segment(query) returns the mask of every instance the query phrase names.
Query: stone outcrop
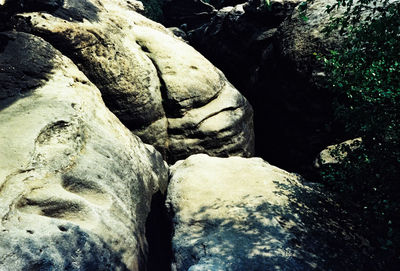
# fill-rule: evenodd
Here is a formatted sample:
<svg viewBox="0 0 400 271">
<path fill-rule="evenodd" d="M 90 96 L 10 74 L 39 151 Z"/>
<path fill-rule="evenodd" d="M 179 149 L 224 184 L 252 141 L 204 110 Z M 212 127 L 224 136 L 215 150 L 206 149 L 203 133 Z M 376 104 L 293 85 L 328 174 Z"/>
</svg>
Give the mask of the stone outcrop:
<svg viewBox="0 0 400 271">
<path fill-rule="evenodd" d="M 77 67 L 74 63 L 41 38 L 30 34 L 14 32 L 1 32 L 0 40 L 0 270 L 144 270 L 146 262 L 147 244 L 145 237 L 145 225 L 153 193 L 165 192 L 168 179 L 168 169 L 160 153 L 131 133 L 104 105 L 99 91 Z"/>
<path fill-rule="evenodd" d="M 317 157 L 314 162 L 314 168 L 320 168 L 328 165 L 332 165 L 341 164 L 346 157 L 352 152 L 358 149 L 362 146 L 362 137 L 353 139 L 347 140 L 338 144 L 331 145 L 322 150 Z"/>
<path fill-rule="evenodd" d="M 316 59 L 315 54 L 324 54 L 335 48 L 339 45 L 341 38 L 339 35 L 325 36 L 324 29 L 330 23 L 330 17 L 326 10 L 327 5 L 332 5 L 337 1 L 333 0 L 324 1 L 320 0 L 310 2 L 305 6 L 298 6 L 290 17 L 281 24 L 279 28 L 279 34 L 280 54 L 294 65 L 294 69 L 298 74 L 303 76 L 307 79 L 314 85 L 319 86 L 323 80 L 324 74 L 322 63 Z M 331 15 L 333 16 L 342 10 L 337 11 L 333 11 Z"/>
<path fill-rule="evenodd" d="M 308 1 L 305 8 L 305 1 L 293 0 L 270 0 L 270 7 L 260 0 L 250 0 L 244 3 L 229 7 L 224 7 L 214 12 L 211 18 L 199 25 L 179 20 L 176 26 L 185 25 L 188 42 L 203 54 L 225 73 L 227 77 L 246 97 L 255 109 L 255 132 L 258 139 L 256 155 L 287 169 L 306 171 L 320 150 L 331 143 L 334 136 L 333 132 L 338 126 L 332 124 L 331 95 L 321 88 L 324 78 L 323 70 L 314 53 L 322 53 L 334 48 L 336 38 L 327 39 L 322 32 L 330 16 L 325 12 L 327 1 Z M 274 128 L 272 133 L 266 126 Z"/>
<path fill-rule="evenodd" d="M 304 183 L 298 175 L 289 173 L 271 165 L 259 158 L 242 158 L 238 157 L 220 158 L 200 154 L 191 156 L 183 161 L 179 161 L 171 167 L 171 177 L 166 204 L 170 211 L 174 232 L 172 241 L 174 257 L 173 270 L 235 270 L 361 270 L 369 264 L 365 257 L 348 253 L 353 250 L 358 251 L 363 249 L 363 239 L 353 233 L 350 224 L 332 196 L 322 193 L 317 186 Z"/>
<path fill-rule="evenodd" d="M 236 155 L 251 156 L 254 152 L 254 140 L 252 124 L 252 109 L 250 105 L 226 79 L 224 75 L 190 46 L 175 37 L 162 26 L 149 20 L 135 12 L 136 6 L 133 2 L 121 0 L 83 1 L 73 0 L 56 2 L 47 0 L 36 6 L 25 5 L 8 15 L 10 18 L 6 27 L 33 34 L 42 37 L 74 62 L 79 68 L 100 90 L 106 105 L 131 131 L 140 136 L 143 141 L 153 145 L 170 161 L 184 158 L 194 152 L 202 152 L 220 156 Z"/>
<path fill-rule="evenodd" d="M 182 26 L 186 30 L 195 28 L 199 27 L 210 20 L 216 13 L 216 9 L 206 1 L 202 0 L 166 0 L 163 5 L 164 21 L 166 25 L 178 26 Z"/>
</svg>

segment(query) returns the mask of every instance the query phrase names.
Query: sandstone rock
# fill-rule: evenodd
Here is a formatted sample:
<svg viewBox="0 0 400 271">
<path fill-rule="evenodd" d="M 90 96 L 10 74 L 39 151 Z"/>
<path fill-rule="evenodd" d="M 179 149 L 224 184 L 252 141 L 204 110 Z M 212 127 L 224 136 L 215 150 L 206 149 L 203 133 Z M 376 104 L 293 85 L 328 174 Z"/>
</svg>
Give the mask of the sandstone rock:
<svg viewBox="0 0 400 271">
<path fill-rule="evenodd" d="M 271 1 L 271 7 L 267 8 L 264 1 L 254 0 L 231 7 L 225 7 L 219 10 L 210 20 L 206 22 L 200 27 L 188 29 L 188 38 L 191 44 L 201 52 L 226 73 L 236 86 L 247 95 L 250 90 L 257 72 L 257 68 L 272 54 L 263 51 L 271 46 L 276 29 L 285 18 L 290 15 L 295 6 L 300 2 L 298 0 L 282 1 Z M 189 28 L 191 22 L 186 22 Z"/>
<path fill-rule="evenodd" d="M 314 160 L 314 167 L 319 168 L 322 166 L 329 165 L 339 164 L 347 157 L 348 153 L 357 149 L 361 146 L 362 142 L 362 138 L 360 136 L 359 138 L 351 139 L 338 144 L 331 145 L 327 147 L 319 153 L 318 157 Z"/>
<path fill-rule="evenodd" d="M 298 73 L 308 77 L 312 81 L 317 84 L 323 75 L 323 69 L 321 63 L 316 60 L 315 53 L 321 54 L 337 47 L 341 40 L 341 36 L 333 36 L 329 37 L 325 36 L 323 29 L 329 24 L 330 16 L 326 11 L 326 6 L 331 5 L 337 1 L 333 0 L 318 0 L 308 3 L 305 9 L 299 6 L 295 10 L 289 18 L 283 22 L 279 29 L 279 40 L 281 48 L 281 54 L 293 64 Z"/>
<path fill-rule="evenodd" d="M 121 124 L 119 120 L 105 107 L 99 91 L 73 63 L 41 38 L 26 33 L 4 32 L 0 34 L 0 231 L 0 270 L 144 270 L 146 262 L 147 244 L 145 237 L 145 223 L 149 212 L 152 195 L 158 191 L 165 192 L 167 184 L 168 170 L 161 156 L 153 147 L 146 145 Z"/>
<path fill-rule="evenodd" d="M 271 165 L 259 158 L 242 158 L 238 157 L 220 158 L 200 154 L 191 156 L 183 161 L 179 161 L 171 167 L 171 177 L 166 204 L 170 211 L 174 227 L 173 244 L 174 262 L 173 270 L 238 270 L 350 270 L 359 268 L 360 259 L 349 251 L 357 252 L 362 239 L 353 233 L 343 215 L 331 196 L 321 192 L 317 186 L 302 182 L 298 175 L 289 173 Z"/>
<path fill-rule="evenodd" d="M 294 170 L 308 171 L 315 157 L 321 149 L 332 142 L 334 125 L 330 126 L 332 121 L 331 96 L 320 86 L 325 74 L 313 53 L 320 53 L 333 48 L 334 39 L 327 40 L 321 31 L 328 20 L 329 15 L 324 13 L 327 1 L 308 1 L 308 7 L 305 15 L 297 6 L 306 1 L 294 0 L 271 0 L 271 5 L 267 7 L 264 0 L 250 0 L 245 3 L 220 9 L 208 20 L 199 25 L 193 24 L 187 19 L 178 23 L 187 25 L 188 42 L 214 63 L 241 92 L 250 102 L 255 109 L 255 130 L 257 141 L 257 155 L 287 169 Z M 266 127 L 274 127 L 273 132 Z M 310 19 L 304 20 L 304 15 Z"/>
<path fill-rule="evenodd" d="M 39 12 L 26 8 L 11 20 L 15 29 L 37 35 L 47 40 L 56 48 L 71 59 L 100 90 L 107 106 L 130 130 L 141 137 L 143 141 L 153 145 L 171 161 L 190 155 L 197 141 L 208 145 L 213 144 L 214 148 L 209 150 L 199 145 L 195 147 L 197 151 L 212 154 L 239 154 L 247 157 L 253 154 L 252 108 L 229 83 L 223 74 L 201 55 L 184 42 L 178 39 L 162 26 L 149 20 L 135 12 L 135 6 L 129 1 L 120 0 L 116 1 L 107 0 L 82 2 L 75 0 L 71 0 L 54 9 L 44 8 Z M 202 130 L 194 128 L 190 138 L 176 139 L 176 133 L 181 137 L 186 133 L 185 126 L 199 125 L 204 119 L 196 119 L 197 123 L 192 119 L 185 117 L 189 112 L 203 108 L 213 108 L 210 104 L 217 100 L 221 93 L 227 94 L 232 102 L 223 108 L 223 115 L 230 114 L 229 124 L 221 122 L 214 127 L 212 138 Z M 232 136 L 246 134 L 246 140 L 236 140 L 236 144 L 219 132 L 228 130 Z M 174 126 L 171 136 L 169 122 L 181 117 L 181 127 Z M 217 118 L 221 115 L 220 111 L 207 111 L 204 116 Z M 239 129 L 243 127 L 249 128 L 245 131 Z M 179 153 L 175 153 L 174 149 L 180 149 Z"/>
</svg>

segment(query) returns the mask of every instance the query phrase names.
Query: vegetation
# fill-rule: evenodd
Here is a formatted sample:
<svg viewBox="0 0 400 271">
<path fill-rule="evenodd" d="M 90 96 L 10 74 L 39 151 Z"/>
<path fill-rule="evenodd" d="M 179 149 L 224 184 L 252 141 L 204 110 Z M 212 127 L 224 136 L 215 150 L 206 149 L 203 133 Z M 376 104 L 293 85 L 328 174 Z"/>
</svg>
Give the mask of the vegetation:
<svg viewBox="0 0 400 271">
<path fill-rule="evenodd" d="M 376 0 L 337 0 L 333 6 L 327 6 L 328 13 L 340 9 L 345 9 L 343 16 L 332 18 L 330 26 L 326 28 L 327 34 L 340 34 L 345 36 L 343 47 L 319 58 L 325 62 L 328 78 L 328 86 L 335 92 L 335 117 L 344 124 L 348 138 L 362 137 L 363 145 L 355 151 L 349 151 L 347 156 L 340 165 L 328 166 L 322 170 L 322 176 L 326 185 L 354 203 L 361 224 L 368 225 L 365 229 L 370 235 L 372 241 L 378 252 L 377 267 L 382 270 L 391 269 L 396 262 L 400 261 L 400 119 L 400 1 Z"/>
</svg>

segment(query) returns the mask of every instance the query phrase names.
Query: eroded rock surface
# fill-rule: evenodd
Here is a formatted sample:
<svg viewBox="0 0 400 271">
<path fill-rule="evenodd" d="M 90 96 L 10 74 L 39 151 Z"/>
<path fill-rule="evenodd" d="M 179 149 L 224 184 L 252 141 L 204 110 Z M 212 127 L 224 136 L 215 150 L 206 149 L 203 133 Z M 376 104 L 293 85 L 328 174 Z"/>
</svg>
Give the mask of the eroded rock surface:
<svg viewBox="0 0 400 271">
<path fill-rule="evenodd" d="M 131 133 L 105 106 L 101 98 L 100 92 L 70 60 L 41 38 L 26 33 L 2 32 L 0 36 L 0 213 L 0 270 L 144 270 L 148 245 L 145 239 L 145 223 L 149 212 L 152 195 L 158 191 L 165 192 L 168 178 L 168 170 L 160 154 Z"/>
<path fill-rule="evenodd" d="M 356 235 L 350 229 L 350 223 L 330 195 L 324 194 L 315 186 L 304 183 L 298 175 L 289 173 L 271 165 L 259 158 L 242 158 L 238 157 L 220 158 L 200 154 L 191 156 L 183 161 L 178 161 L 171 169 L 171 177 L 166 204 L 170 211 L 174 230 L 173 240 L 174 266 L 177 270 L 289 270 L 353 270 L 362 269 L 368 265 L 367 257 L 353 255 L 352 251 L 363 249 L 363 239 Z"/>
<path fill-rule="evenodd" d="M 332 125 L 331 95 L 321 87 L 324 77 L 322 62 L 318 61 L 314 53 L 327 52 L 334 47 L 336 40 L 326 38 L 322 31 L 329 21 L 329 16 L 325 11 L 326 5 L 335 1 L 271 0 L 269 7 L 264 0 L 249 0 L 235 6 L 225 6 L 210 14 L 211 18 L 198 23 L 199 16 L 191 23 L 192 17 L 186 16 L 176 23 L 175 16 L 168 22 L 170 26 L 186 26 L 187 41 L 192 45 L 224 72 L 227 77 L 246 97 L 255 109 L 255 130 L 257 141 L 257 155 L 286 169 L 305 172 L 311 169 L 310 165 L 320 150 L 332 142 L 337 125 Z M 274 127 L 272 131 L 265 127 Z M 180 5 L 180 1 L 176 1 L 176 5 Z"/>
<path fill-rule="evenodd" d="M 234 155 L 251 156 L 254 152 L 254 139 L 252 125 L 252 109 L 250 105 L 226 79 L 224 75 L 190 46 L 175 37 L 162 26 L 149 20 L 135 12 L 136 5 L 129 1 L 91 0 L 81 1 L 73 0 L 57 2 L 45 0 L 39 2 L 45 4 L 32 7 L 26 5 L 12 13 L 7 27 L 42 37 L 71 59 L 79 68 L 100 90 L 107 107 L 132 131 L 141 137 L 144 142 L 154 145 L 170 161 L 184 158 L 194 152 L 203 152 L 215 155 Z M 220 102 L 218 106 L 214 106 L 222 95 L 227 96 L 230 103 Z M 228 123 L 219 120 L 229 118 Z"/>
</svg>

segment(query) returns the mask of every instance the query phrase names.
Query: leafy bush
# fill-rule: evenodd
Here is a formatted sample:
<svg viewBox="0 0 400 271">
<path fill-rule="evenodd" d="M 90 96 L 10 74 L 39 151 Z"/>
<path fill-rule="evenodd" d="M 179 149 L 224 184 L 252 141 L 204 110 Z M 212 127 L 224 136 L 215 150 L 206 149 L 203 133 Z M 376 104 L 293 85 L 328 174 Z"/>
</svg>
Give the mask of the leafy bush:
<svg viewBox="0 0 400 271">
<path fill-rule="evenodd" d="M 347 157 L 340 165 L 328 166 L 322 172 L 323 179 L 328 187 L 339 192 L 346 198 L 352 200 L 360 213 L 359 217 L 362 224 L 368 225 L 367 229 L 371 235 L 380 255 L 379 267 L 384 269 L 400 259 L 400 114 L 400 1 L 376 0 L 337 0 L 335 5 L 326 7 L 328 12 L 340 7 L 345 7 L 345 12 L 343 16 L 331 20 L 331 25 L 325 29 L 328 34 L 337 31 L 346 37 L 342 47 L 321 58 L 325 62 L 328 78 L 328 87 L 334 90 L 336 98 L 334 106 L 336 118 L 345 124 L 348 138 L 362 137 L 363 141 L 362 147 L 349 153 Z"/>
</svg>

